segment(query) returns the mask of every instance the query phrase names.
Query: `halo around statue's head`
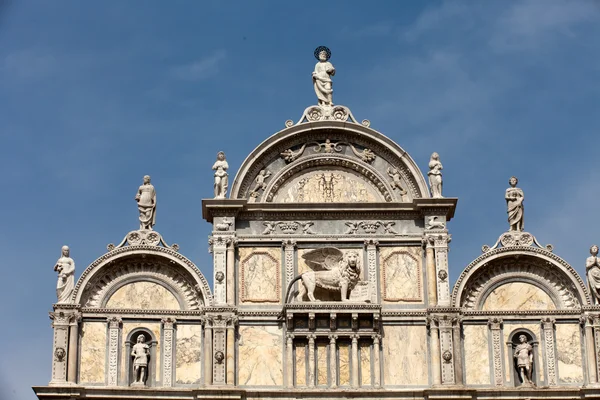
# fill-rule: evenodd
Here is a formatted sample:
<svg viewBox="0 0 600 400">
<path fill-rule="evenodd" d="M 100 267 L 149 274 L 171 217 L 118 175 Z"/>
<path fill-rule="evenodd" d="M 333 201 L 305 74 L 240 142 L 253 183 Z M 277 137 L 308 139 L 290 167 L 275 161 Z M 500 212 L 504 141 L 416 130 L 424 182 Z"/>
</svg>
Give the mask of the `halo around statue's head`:
<svg viewBox="0 0 600 400">
<path fill-rule="evenodd" d="M 317 60 L 320 60 L 319 56 L 322 51 L 324 51 L 326 54 L 326 61 L 330 59 L 331 55 L 331 52 L 329 48 L 325 46 L 318 46 L 314 51 L 314 55 Z"/>
</svg>

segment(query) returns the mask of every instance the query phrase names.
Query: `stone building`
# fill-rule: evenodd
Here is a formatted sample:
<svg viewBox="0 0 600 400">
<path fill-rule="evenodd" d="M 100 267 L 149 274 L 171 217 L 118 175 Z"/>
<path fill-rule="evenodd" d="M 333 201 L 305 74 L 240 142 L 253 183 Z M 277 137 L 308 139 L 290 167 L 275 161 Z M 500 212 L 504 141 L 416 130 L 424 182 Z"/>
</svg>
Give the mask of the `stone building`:
<svg viewBox="0 0 600 400">
<path fill-rule="evenodd" d="M 56 265 L 58 301 L 51 312 L 54 334 L 50 384 L 33 388 L 39 399 L 193 399 L 386 398 L 392 399 L 599 398 L 600 307 L 594 305 L 600 265 L 595 253 L 587 260 L 592 281 L 589 287 L 569 264 L 523 229 L 523 192 L 512 178 L 506 194 L 510 228 L 465 267 L 453 287 L 449 281 L 448 247 L 451 239 L 446 223 L 454 217 L 457 199 L 442 197 L 442 165 L 436 152 L 432 156 L 426 178 L 408 153 L 388 137 L 372 129 L 368 120 L 358 122 L 347 107 L 332 104 L 332 77 L 335 71 L 327 48 L 318 48 L 313 82 L 319 105 L 308 107 L 298 122 L 286 121 L 285 128 L 264 140 L 246 158 L 230 186 L 226 155 L 220 152 L 215 166 L 215 198 L 202 200 L 203 218 L 214 227 L 209 242 L 214 261 L 212 289 L 198 267 L 154 231 L 155 190 L 147 176 L 139 190 L 140 229 L 129 232 L 120 244 L 112 245 L 74 281 L 74 264 L 66 247 Z"/>
</svg>

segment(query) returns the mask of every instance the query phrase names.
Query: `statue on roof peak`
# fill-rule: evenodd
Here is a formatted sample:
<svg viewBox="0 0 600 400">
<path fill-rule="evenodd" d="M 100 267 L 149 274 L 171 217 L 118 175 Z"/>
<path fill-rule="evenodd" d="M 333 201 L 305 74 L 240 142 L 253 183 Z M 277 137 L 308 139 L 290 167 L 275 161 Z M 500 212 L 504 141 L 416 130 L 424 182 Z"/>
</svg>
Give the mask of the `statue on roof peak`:
<svg viewBox="0 0 600 400">
<path fill-rule="evenodd" d="M 331 77 L 335 75 L 335 69 L 332 64 L 328 61 L 331 56 L 331 52 L 326 46 L 320 46 L 315 49 L 314 54 L 318 61 L 312 74 L 312 76 L 315 92 L 317 96 L 319 106 L 332 106 L 333 104 L 332 97 L 333 93 Z"/>
</svg>

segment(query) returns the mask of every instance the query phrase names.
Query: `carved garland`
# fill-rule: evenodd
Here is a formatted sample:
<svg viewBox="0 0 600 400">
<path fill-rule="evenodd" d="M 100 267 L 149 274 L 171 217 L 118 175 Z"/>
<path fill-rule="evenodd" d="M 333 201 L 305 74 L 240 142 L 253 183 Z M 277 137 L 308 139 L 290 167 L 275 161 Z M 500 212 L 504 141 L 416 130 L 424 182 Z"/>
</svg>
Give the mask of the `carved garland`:
<svg viewBox="0 0 600 400">
<path fill-rule="evenodd" d="M 584 294 L 586 305 L 591 304 L 590 296 L 585 284 L 579 275 L 568 263 L 558 256 L 544 249 L 537 248 L 526 246 L 515 246 L 508 248 L 502 248 L 491 250 L 483 254 L 471 262 L 464 270 L 459 277 L 454 287 L 452 295 L 452 304 L 456 304 L 457 302 L 461 285 L 467 278 L 471 280 L 470 274 L 472 270 L 479 267 L 486 268 L 486 265 L 481 265 L 485 260 L 497 255 L 505 253 L 513 253 L 518 250 L 521 256 L 526 256 L 535 257 L 539 254 L 549 258 L 565 269 L 576 280 L 579 285 L 575 290 L 579 289 Z M 467 290 L 466 286 L 462 294 L 463 298 Z M 496 260 L 491 260 L 490 263 L 494 262 Z M 508 254 L 510 257 L 512 254 Z M 569 287 L 571 286 L 569 281 Z"/>
</svg>

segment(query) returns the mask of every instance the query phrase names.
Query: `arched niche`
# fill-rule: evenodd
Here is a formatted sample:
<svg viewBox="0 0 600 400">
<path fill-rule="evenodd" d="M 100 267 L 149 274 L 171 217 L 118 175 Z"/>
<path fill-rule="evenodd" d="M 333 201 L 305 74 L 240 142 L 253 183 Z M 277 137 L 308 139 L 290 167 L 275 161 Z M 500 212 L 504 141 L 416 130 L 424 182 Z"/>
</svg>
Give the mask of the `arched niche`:
<svg viewBox="0 0 600 400">
<path fill-rule="evenodd" d="M 413 159 L 393 141 L 382 134 L 366 126 L 338 121 L 322 121 L 294 125 L 273 135 L 260 144 L 243 162 L 231 186 L 230 199 L 249 199 L 256 202 L 267 201 L 287 179 L 294 177 L 303 168 L 317 167 L 321 168 L 336 165 L 347 171 L 355 171 L 364 176 L 367 182 L 373 182 L 381 195 L 380 201 L 400 201 L 409 202 L 416 198 L 429 197 L 429 191 L 424 177 Z M 401 181 L 408 194 L 402 196 L 399 190 L 393 188 L 391 183 L 392 179 L 387 172 L 388 168 L 397 168 L 401 177 Z M 265 181 L 265 187 L 256 190 L 256 179 L 262 170 L 268 171 L 272 174 Z M 298 156 L 287 157 L 283 155 L 289 150 Z M 324 145 L 328 141 L 336 146 L 325 149 Z"/>
<path fill-rule="evenodd" d="M 125 352 L 124 357 L 126 358 L 125 365 L 127 373 L 124 375 L 127 377 L 126 386 L 133 386 L 136 378 L 134 368 L 134 357 L 132 354 L 133 348 L 136 344 L 140 335 L 144 336 L 145 342 L 144 342 L 148 347 L 149 354 L 147 362 L 146 376 L 142 386 L 151 387 L 156 385 L 156 372 L 157 361 L 156 363 L 158 341 L 151 330 L 143 327 L 139 327 L 131 330 L 127 336 L 124 344 L 125 348 Z"/>
<path fill-rule="evenodd" d="M 576 309 L 589 304 L 589 295 L 582 280 L 574 269 L 558 256 L 544 249 L 522 246 L 495 249 L 487 252 L 472 262 L 463 272 L 455 285 L 453 292 L 453 302 L 456 307 L 461 307 L 467 310 L 483 310 L 487 311 L 502 310 L 535 310 Z M 518 297 L 508 298 L 513 295 Z M 530 300 L 526 295 L 531 295 Z"/>
<path fill-rule="evenodd" d="M 527 386 L 527 384 L 524 385 L 520 376 L 516 358 L 515 357 L 515 350 L 520 342 L 519 336 L 524 335 L 527 339 L 527 343 L 532 346 L 533 365 L 532 366 L 531 377 L 532 381 L 536 386 L 539 385 L 539 371 L 542 366 L 541 361 L 538 356 L 539 352 L 538 348 L 539 346 L 539 340 L 531 330 L 523 327 L 515 328 L 508 336 L 508 339 L 506 344 L 508 357 L 511 362 L 511 371 L 510 380 L 515 387 L 522 386 Z"/>
<path fill-rule="evenodd" d="M 152 309 L 157 306 L 161 309 L 170 310 L 176 309 L 185 310 L 196 310 L 212 304 L 212 297 L 208 283 L 197 267 L 185 257 L 168 248 L 156 246 L 140 245 L 118 248 L 106 254 L 95 261 L 85 270 L 76 285 L 73 295 L 74 302 L 84 307 L 101 308 L 131 308 Z M 152 294 L 143 295 L 138 298 L 132 298 L 137 292 L 156 289 Z M 160 298 L 156 294 L 163 294 Z"/>
</svg>

